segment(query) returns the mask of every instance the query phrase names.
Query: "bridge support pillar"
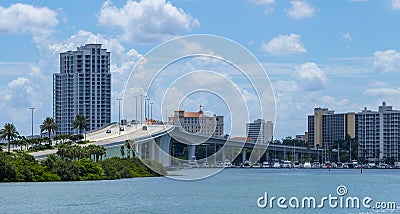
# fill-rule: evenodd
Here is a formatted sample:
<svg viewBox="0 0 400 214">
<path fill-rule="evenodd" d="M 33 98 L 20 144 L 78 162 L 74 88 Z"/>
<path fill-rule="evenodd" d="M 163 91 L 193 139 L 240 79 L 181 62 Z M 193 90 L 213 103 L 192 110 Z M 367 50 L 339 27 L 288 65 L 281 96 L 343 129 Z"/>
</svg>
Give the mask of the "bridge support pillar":
<svg viewBox="0 0 400 214">
<path fill-rule="evenodd" d="M 242 149 L 242 162 L 243 164 L 246 160 L 246 149 L 244 146 Z"/>
<path fill-rule="evenodd" d="M 222 149 L 222 160 L 220 161 L 225 162 L 226 158 L 226 152 L 227 148 L 226 147 Z"/>
<path fill-rule="evenodd" d="M 159 141 L 159 145 L 157 145 L 161 148 L 158 151 L 158 159 L 157 161 L 165 166 L 170 166 L 171 164 L 171 148 L 170 144 L 171 136 L 168 134 L 166 134 L 162 136 Z"/>
<path fill-rule="evenodd" d="M 195 160 L 195 147 L 196 149 L 195 145 L 187 145 L 188 149 L 188 160 L 191 161 Z"/>
</svg>

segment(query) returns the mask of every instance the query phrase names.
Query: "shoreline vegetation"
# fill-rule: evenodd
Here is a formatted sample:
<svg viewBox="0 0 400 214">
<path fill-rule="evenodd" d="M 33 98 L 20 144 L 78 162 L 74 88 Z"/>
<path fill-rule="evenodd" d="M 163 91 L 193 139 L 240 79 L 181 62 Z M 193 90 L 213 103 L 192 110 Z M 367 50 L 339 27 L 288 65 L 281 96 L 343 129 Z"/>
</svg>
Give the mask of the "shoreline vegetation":
<svg viewBox="0 0 400 214">
<path fill-rule="evenodd" d="M 75 135 L 57 135 L 51 140 L 51 134 L 58 129 L 57 125 L 53 118 L 47 117 L 40 126 L 41 133 L 47 133 L 48 137 L 44 137 L 28 139 L 20 135 L 13 123 L 6 123 L 0 131 L 0 139 L 7 139 L 7 152 L 3 151 L 0 145 L 0 182 L 36 182 L 59 181 L 75 181 L 98 180 L 112 180 L 124 178 L 163 176 L 167 174 L 166 168 L 162 164 L 149 160 L 144 160 L 145 165 L 140 159 L 136 158 L 134 152 L 130 158 L 130 144 L 127 142 L 128 150 L 128 154 L 127 158 L 123 158 L 115 157 L 102 160 L 107 151 L 103 146 L 91 145 L 80 146 L 79 144 L 86 144 L 90 142 L 85 140 L 82 131 L 87 127 L 87 121 L 83 115 L 78 115 L 73 122 L 73 127 L 79 130 L 79 134 Z M 39 161 L 26 152 L 46 150 L 56 148 L 58 153 L 49 155 L 46 159 Z M 20 148 L 21 151 L 15 151 L 15 146 Z M 14 145 L 14 152 L 11 152 L 11 145 Z M 52 146 L 54 140 L 56 145 Z"/>
<path fill-rule="evenodd" d="M 93 160 L 89 152 L 84 155 L 78 150 L 90 150 L 83 147 L 77 146 L 65 146 L 64 149 L 60 149 L 57 154 L 50 155 L 42 161 L 35 160 L 34 157 L 24 152 L 19 152 L 8 154 L 0 150 L 0 182 L 39 182 L 62 181 L 75 181 L 98 180 L 112 180 L 126 178 L 163 176 L 167 174 L 166 169 L 160 164 L 155 162 L 147 163 L 147 165 L 151 164 L 152 168 L 156 167 L 156 172 L 149 168 L 139 159 L 135 157 L 120 158 L 118 157 L 109 158 L 104 160 L 99 160 L 99 156 L 94 154 Z M 98 145 L 99 150 L 104 149 Z M 60 156 L 62 150 L 64 157 Z"/>
</svg>

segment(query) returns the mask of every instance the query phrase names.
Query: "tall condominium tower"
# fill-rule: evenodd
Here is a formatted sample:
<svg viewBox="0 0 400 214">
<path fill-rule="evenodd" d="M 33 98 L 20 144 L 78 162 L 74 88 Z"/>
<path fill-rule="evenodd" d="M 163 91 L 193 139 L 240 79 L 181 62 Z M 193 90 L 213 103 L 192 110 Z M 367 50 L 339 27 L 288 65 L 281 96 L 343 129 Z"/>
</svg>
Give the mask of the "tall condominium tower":
<svg viewBox="0 0 400 214">
<path fill-rule="evenodd" d="M 246 125 L 246 129 L 247 137 L 253 139 L 254 142 L 259 143 L 268 143 L 272 141 L 273 139 L 273 125 L 272 121 L 266 121 L 263 119 L 258 119 L 251 123 L 247 123 Z"/>
<path fill-rule="evenodd" d="M 58 126 L 57 134 L 67 134 L 78 133 L 72 127 L 72 122 L 77 115 L 84 115 L 88 122 L 87 130 L 94 130 L 111 122 L 111 85 L 110 62 L 110 52 L 101 48 L 101 44 L 87 44 L 83 46 L 78 47 L 76 51 L 69 51 L 60 53 L 60 73 L 53 74 L 53 115 Z"/>
<path fill-rule="evenodd" d="M 353 139 L 356 135 L 356 113 L 336 113 L 325 108 L 314 108 L 314 115 L 308 115 L 308 142 L 315 147 L 319 144 L 319 147 L 328 149 L 330 146 L 334 146 L 334 141 L 339 140 L 345 140 L 347 135 Z"/>
<path fill-rule="evenodd" d="M 392 109 L 392 106 L 387 106 L 385 102 L 383 102 L 378 111 L 371 111 L 366 108 L 357 114 L 357 135 L 359 143 L 358 151 L 359 157 L 367 162 L 373 162 L 384 161 L 391 158 L 395 161 L 400 161 L 400 111 Z"/>
</svg>

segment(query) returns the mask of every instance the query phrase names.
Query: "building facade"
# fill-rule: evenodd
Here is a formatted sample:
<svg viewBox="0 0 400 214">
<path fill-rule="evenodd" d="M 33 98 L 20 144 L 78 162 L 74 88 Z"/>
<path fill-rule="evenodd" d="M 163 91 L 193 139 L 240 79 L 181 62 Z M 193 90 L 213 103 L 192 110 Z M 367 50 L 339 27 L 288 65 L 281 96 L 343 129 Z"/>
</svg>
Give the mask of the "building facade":
<svg viewBox="0 0 400 214">
<path fill-rule="evenodd" d="M 224 124 L 223 120 L 224 120 L 223 116 L 218 116 L 214 114 L 213 116 L 209 116 L 205 115 L 200 106 L 200 110 L 197 112 L 186 112 L 183 110 L 178 110 L 174 111 L 174 115 L 171 117 L 169 117 L 169 123 L 177 125 L 182 127 L 186 131 L 190 133 L 196 133 L 209 136 L 222 136 L 224 133 Z"/>
<path fill-rule="evenodd" d="M 246 132 L 247 138 L 251 138 L 256 143 L 268 143 L 272 141 L 273 139 L 273 125 L 272 121 L 266 121 L 263 119 L 258 119 L 254 121 L 254 122 L 246 124 Z"/>
<path fill-rule="evenodd" d="M 58 126 L 57 134 L 72 134 L 78 132 L 72 128 L 72 122 L 77 115 L 84 115 L 88 123 L 87 130 L 93 130 L 101 127 L 111 122 L 111 84 L 110 61 L 110 53 L 106 49 L 102 49 L 101 44 L 87 44 L 83 46 L 78 47 L 76 51 L 69 51 L 60 53 L 60 73 L 53 74 L 53 116 Z"/>
<path fill-rule="evenodd" d="M 314 115 L 308 115 L 308 134 L 307 139 L 309 144 L 317 147 L 318 144 L 320 148 L 328 148 L 334 145 L 335 140 L 345 140 L 347 135 L 352 138 L 356 137 L 356 113 L 340 113 L 338 114 L 326 108 L 314 108 Z"/>
<path fill-rule="evenodd" d="M 374 162 L 383 161 L 388 158 L 392 158 L 399 163 L 400 159 L 399 155 L 400 151 L 400 110 L 392 110 L 392 106 L 387 106 L 384 101 L 381 107 L 380 105 L 378 111 L 372 111 L 365 108 L 363 111 L 357 114 L 357 136 L 359 144 L 358 151 L 359 157 L 369 162 Z"/>
</svg>

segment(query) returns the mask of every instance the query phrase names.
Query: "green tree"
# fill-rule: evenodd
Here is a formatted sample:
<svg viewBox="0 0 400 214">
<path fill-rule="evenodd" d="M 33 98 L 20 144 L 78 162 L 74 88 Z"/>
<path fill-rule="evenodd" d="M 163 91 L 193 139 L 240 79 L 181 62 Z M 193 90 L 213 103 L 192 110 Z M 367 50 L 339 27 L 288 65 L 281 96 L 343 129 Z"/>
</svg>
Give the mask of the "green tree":
<svg viewBox="0 0 400 214">
<path fill-rule="evenodd" d="M 74 129 L 78 129 L 80 134 L 82 134 L 82 131 L 88 127 L 88 123 L 84 115 L 77 115 L 75 119 L 72 124 L 72 126 Z M 86 134 L 86 131 L 85 132 Z"/>
<path fill-rule="evenodd" d="M 50 147 L 51 145 L 51 133 L 57 130 L 58 128 L 58 127 L 54 119 L 55 118 L 47 117 L 40 126 L 40 128 L 41 132 L 46 131 L 48 132 L 48 140 Z"/>
<path fill-rule="evenodd" d="M 14 124 L 10 123 L 6 123 L 3 128 L 0 132 L 0 138 L 3 139 L 7 139 L 8 143 L 8 154 L 10 154 L 11 141 L 19 135 L 19 134 Z"/>
</svg>

